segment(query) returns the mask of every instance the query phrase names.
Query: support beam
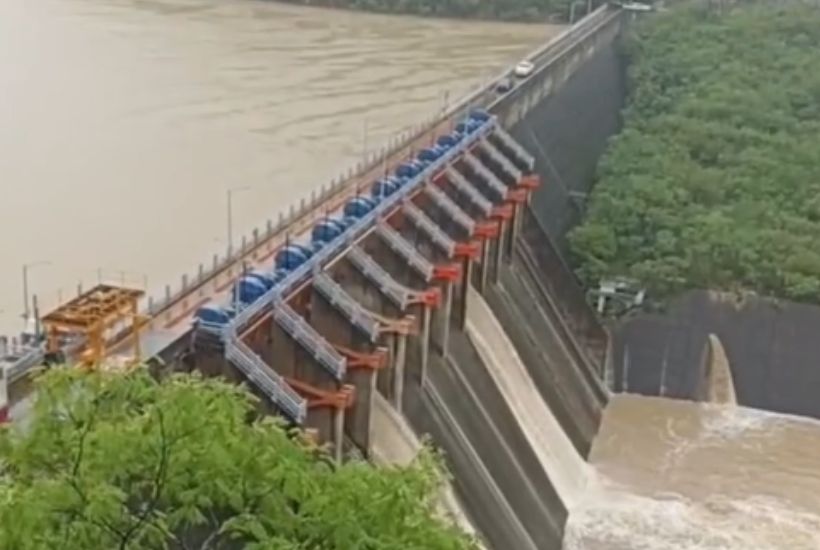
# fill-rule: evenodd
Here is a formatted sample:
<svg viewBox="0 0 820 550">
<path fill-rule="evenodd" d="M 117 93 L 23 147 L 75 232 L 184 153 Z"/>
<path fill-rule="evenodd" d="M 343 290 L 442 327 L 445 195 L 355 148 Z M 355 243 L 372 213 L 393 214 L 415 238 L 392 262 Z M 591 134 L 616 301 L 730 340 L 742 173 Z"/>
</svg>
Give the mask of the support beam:
<svg viewBox="0 0 820 550">
<path fill-rule="evenodd" d="M 475 208 L 480 212 L 481 216 L 487 218 L 491 217 L 494 206 L 492 202 L 488 199 L 468 181 L 466 177 L 454 168 L 448 168 L 445 173 L 448 180 L 462 197 L 463 197 Z"/>
<path fill-rule="evenodd" d="M 517 183 L 521 180 L 523 175 L 516 165 L 514 164 L 488 140 L 482 140 L 479 144 L 479 148 L 484 151 L 489 159 L 493 162 L 497 164 L 499 169 L 503 172 L 509 181 Z"/>
<path fill-rule="evenodd" d="M 508 196 L 509 187 L 503 182 L 476 157 L 469 153 L 465 153 L 463 160 L 466 166 L 479 178 L 483 181 L 495 197 L 502 201 L 506 200 Z"/>
<path fill-rule="evenodd" d="M 501 266 L 503 262 L 505 245 L 507 234 L 506 226 L 512 226 L 515 222 L 514 214 L 513 218 L 505 222 L 499 222 L 500 228 L 500 233 L 495 245 L 495 256 L 493 264 L 492 277 L 492 281 L 495 285 L 498 283 L 500 274 Z M 514 207 L 513 213 L 516 211 Z"/>
<path fill-rule="evenodd" d="M 303 347 L 307 353 L 311 355 L 317 363 L 324 367 L 331 376 L 340 382 L 344 378 L 346 371 L 346 360 L 314 329 L 284 301 L 281 301 L 274 306 L 273 318 L 292 339 Z"/>
<path fill-rule="evenodd" d="M 442 356 L 447 357 L 449 347 L 450 323 L 453 299 L 453 282 L 447 282 L 445 286 L 441 330 L 441 352 Z"/>
<path fill-rule="evenodd" d="M 432 313 L 432 309 L 428 307 L 423 308 L 422 321 L 422 329 L 420 339 L 421 344 L 420 363 L 420 372 L 419 376 L 420 380 L 420 385 L 423 387 L 426 383 L 429 360 L 430 334 Z"/>
<path fill-rule="evenodd" d="M 433 184 L 427 184 L 424 189 L 425 195 L 452 221 L 460 227 L 468 237 L 474 235 L 476 230 L 476 221 L 471 217 L 454 201 L 443 191 Z"/>
<path fill-rule="evenodd" d="M 482 244 L 481 258 L 479 280 L 479 291 L 484 294 L 490 269 L 490 240 L 485 240 Z"/>
<path fill-rule="evenodd" d="M 528 173 L 532 172 L 535 166 L 535 158 L 522 146 L 505 130 L 500 125 L 495 128 L 492 136 L 502 144 L 504 148 L 512 154 L 515 158 L 516 163 L 523 167 L 523 170 Z"/>
<path fill-rule="evenodd" d="M 403 403 L 403 396 L 405 373 L 407 342 L 407 334 L 396 333 L 394 337 L 396 338 L 396 354 L 393 367 L 393 390 L 391 398 L 391 402 L 399 413 L 402 413 Z"/>
<path fill-rule="evenodd" d="M 429 359 L 430 335 L 430 325 L 433 310 L 439 307 L 441 302 L 441 293 L 438 288 L 432 286 L 425 290 L 415 290 L 401 284 L 362 248 L 357 246 L 348 253 L 347 258 L 350 262 L 363 277 L 377 288 L 379 292 L 403 313 L 412 310 L 418 312 L 421 324 L 419 334 L 407 336 L 405 359 L 407 366 L 411 369 L 417 368 L 418 379 L 422 384 L 426 376 Z M 383 258 L 383 262 L 388 261 Z"/>
</svg>

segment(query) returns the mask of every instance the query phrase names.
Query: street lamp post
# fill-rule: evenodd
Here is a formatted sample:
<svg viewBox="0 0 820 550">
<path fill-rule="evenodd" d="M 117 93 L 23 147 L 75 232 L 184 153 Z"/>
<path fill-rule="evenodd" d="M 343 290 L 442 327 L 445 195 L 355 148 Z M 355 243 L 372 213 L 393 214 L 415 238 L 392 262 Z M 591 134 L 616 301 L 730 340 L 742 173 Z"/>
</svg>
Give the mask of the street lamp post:
<svg viewBox="0 0 820 550">
<path fill-rule="evenodd" d="M 23 317 L 26 322 L 29 320 L 31 313 L 30 309 L 29 286 L 28 278 L 29 270 L 35 267 L 49 265 L 52 263 L 48 261 L 37 261 L 27 263 L 22 266 L 23 287 L 24 309 Z"/>
<path fill-rule="evenodd" d="M 365 164 L 367 162 L 368 152 L 368 133 L 369 129 L 368 124 L 368 119 L 365 117 L 363 125 L 363 136 L 362 153 Z"/>
<path fill-rule="evenodd" d="M 242 186 L 240 187 L 235 187 L 227 190 L 227 228 L 228 250 L 228 256 L 230 257 L 233 252 L 233 214 L 232 209 L 233 193 L 250 190 L 250 186 Z"/>
</svg>

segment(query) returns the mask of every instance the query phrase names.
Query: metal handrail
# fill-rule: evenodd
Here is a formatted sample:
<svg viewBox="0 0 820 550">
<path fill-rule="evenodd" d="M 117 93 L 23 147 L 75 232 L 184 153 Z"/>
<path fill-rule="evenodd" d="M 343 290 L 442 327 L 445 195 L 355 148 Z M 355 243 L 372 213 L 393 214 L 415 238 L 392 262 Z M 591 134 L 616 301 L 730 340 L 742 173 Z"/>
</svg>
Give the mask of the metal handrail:
<svg viewBox="0 0 820 550">
<path fill-rule="evenodd" d="M 507 173 L 513 180 L 517 182 L 521 181 L 522 173 L 520 169 L 512 163 L 507 156 L 500 151 L 488 140 L 483 140 L 478 146 L 483 149 L 491 159 L 497 163 L 505 173 Z"/>
<path fill-rule="evenodd" d="M 533 170 L 535 163 L 535 157 L 527 151 L 507 132 L 499 126 L 494 134 L 518 159 L 523 164 L 527 167 L 527 170 Z M 498 151 L 487 139 L 481 144 L 496 151 Z"/>
<path fill-rule="evenodd" d="M 378 340 L 380 333 L 379 322 L 375 319 L 335 281 L 325 271 L 320 271 L 313 276 L 313 287 L 355 327 L 361 331 L 374 343 Z"/>
<path fill-rule="evenodd" d="M 496 126 L 496 117 L 492 117 L 470 135 L 458 146 L 450 150 L 390 196 L 386 197 L 371 211 L 322 248 L 270 290 L 235 316 L 229 324 L 239 331 L 252 319 L 256 318 L 274 301 L 285 295 L 312 274 L 316 267 L 322 265 L 348 247 L 372 227 L 379 218 L 401 203 L 405 197 L 416 191 L 417 187 L 435 173 L 445 168 L 464 150 L 490 133 Z"/>
<path fill-rule="evenodd" d="M 401 257 L 414 270 L 427 282 L 431 281 L 435 273 L 434 265 L 420 254 L 413 245 L 404 238 L 401 234 L 385 223 L 381 223 L 377 228 L 376 233 L 388 246 L 392 250 Z"/>
<path fill-rule="evenodd" d="M 604 4 L 569 28 L 554 36 L 551 40 L 535 49 L 523 58 L 532 62 L 536 67 L 534 74 L 538 72 L 542 66 L 551 62 L 554 51 L 568 41 L 573 41 L 578 36 L 584 35 L 589 29 L 605 18 L 607 14 L 611 13 L 610 8 Z M 444 111 L 441 119 L 445 120 L 453 117 L 460 118 L 455 116 L 476 106 L 487 108 L 497 103 L 507 95 L 499 96 L 495 92 L 498 83 L 510 76 L 511 70 L 509 67 L 502 70 L 494 77 L 490 79 L 487 85 L 467 95 Z"/>
<path fill-rule="evenodd" d="M 402 311 L 406 310 L 410 301 L 410 296 L 415 292 L 396 282 L 389 273 L 385 270 L 368 254 L 361 247 L 355 246 L 347 253 L 346 257 L 360 272 L 364 277 L 377 287 L 378 290 L 389 299 Z"/>
<path fill-rule="evenodd" d="M 507 197 L 509 189 L 506 184 L 502 181 L 477 158 L 470 153 L 464 155 L 464 161 L 467 166 L 487 184 L 489 188 L 503 200 Z"/>
<path fill-rule="evenodd" d="M 342 380 L 346 374 L 347 366 L 347 359 L 340 354 L 309 324 L 284 301 L 280 301 L 275 306 L 273 314 L 274 320 L 321 365 L 337 380 Z"/>
<path fill-rule="evenodd" d="M 307 414 L 307 401 L 299 395 L 287 384 L 285 380 L 272 369 L 238 338 L 231 338 L 226 341 L 225 357 L 233 364 L 277 405 L 281 411 L 299 425 L 303 422 Z"/>
<path fill-rule="evenodd" d="M 420 209 L 409 201 L 403 205 L 403 212 L 409 222 L 422 232 L 449 258 L 453 258 L 456 248 L 456 244 L 450 236 L 446 233 L 430 218 Z"/>
<path fill-rule="evenodd" d="M 453 186 L 487 218 L 491 215 L 493 207 L 493 203 L 488 199 L 477 189 L 459 172 L 455 168 L 447 170 L 446 174 L 448 179 Z"/>
</svg>

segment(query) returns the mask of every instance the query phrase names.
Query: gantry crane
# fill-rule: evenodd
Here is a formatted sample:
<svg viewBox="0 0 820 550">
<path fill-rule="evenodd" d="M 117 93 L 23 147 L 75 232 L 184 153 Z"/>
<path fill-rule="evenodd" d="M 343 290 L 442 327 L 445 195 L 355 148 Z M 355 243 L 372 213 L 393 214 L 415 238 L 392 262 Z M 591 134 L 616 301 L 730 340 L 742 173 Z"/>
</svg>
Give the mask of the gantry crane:
<svg viewBox="0 0 820 550">
<path fill-rule="evenodd" d="M 101 364 L 106 355 L 108 341 L 127 335 L 133 338 L 135 363 L 140 361 L 140 345 L 139 332 L 141 321 L 138 312 L 138 300 L 144 296 L 144 291 L 105 284 L 100 284 L 59 307 L 42 318 L 46 339 L 47 353 L 53 357 L 64 357 L 63 351 L 75 344 L 79 346 L 76 356 L 79 362 L 87 366 L 95 367 Z"/>
</svg>

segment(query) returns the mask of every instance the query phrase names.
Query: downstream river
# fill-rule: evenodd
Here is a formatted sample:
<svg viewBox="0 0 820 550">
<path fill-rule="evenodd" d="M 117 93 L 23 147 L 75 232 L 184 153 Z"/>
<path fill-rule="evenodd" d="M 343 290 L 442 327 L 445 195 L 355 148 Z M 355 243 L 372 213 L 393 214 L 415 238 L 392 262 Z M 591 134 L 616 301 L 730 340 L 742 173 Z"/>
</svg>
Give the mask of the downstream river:
<svg viewBox="0 0 820 550">
<path fill-rule="evenodd" d="M 233 194 L 234 241 L 300 199 L 382 143 L 388 135 L 429 116 L 548 38 L 556 30 L 545 25 L 516 25 L 390 17 L 287 6 L 262 0 L 1 0 L 0 5 L 0 239 L 0 335 L 22 329 L 22 265 L 46 261 L 30 268 L 30 290 L 39 295 L 43 310 L 103 277 L 159 290 L 227 246 L 227 189 L 249 187 Z"/>
<path fill-rule="evenodd" d="M 564 550 L 818 550 L 820 543 L 820 421 L 746 408 L 619 394 L 609 403 L 600 432 L 593 445 L 590 461 L 597 475 L 589 484 L 587 492 L 571 511 L 565 537 Z"/>
</svg>

